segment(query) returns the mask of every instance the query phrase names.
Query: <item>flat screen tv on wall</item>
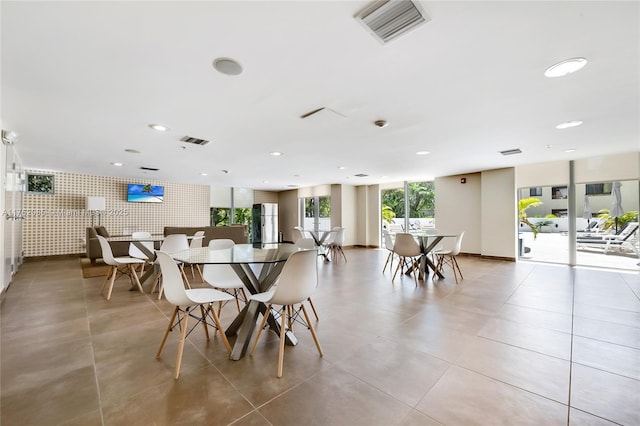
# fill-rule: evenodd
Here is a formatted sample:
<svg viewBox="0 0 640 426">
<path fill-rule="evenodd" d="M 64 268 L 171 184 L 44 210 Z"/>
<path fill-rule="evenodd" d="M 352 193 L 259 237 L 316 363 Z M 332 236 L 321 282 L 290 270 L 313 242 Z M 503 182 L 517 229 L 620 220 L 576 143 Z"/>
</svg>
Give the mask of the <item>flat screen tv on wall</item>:
<svg viewBox="0 0 640 426">
<path fill-rule="evenodd" d="M 127 201 L 132 202 L 159 203 L 163 203 L 164 191 L 164 186 L 156 186 L 145 184 L 127 184 Z"/>
</svg>

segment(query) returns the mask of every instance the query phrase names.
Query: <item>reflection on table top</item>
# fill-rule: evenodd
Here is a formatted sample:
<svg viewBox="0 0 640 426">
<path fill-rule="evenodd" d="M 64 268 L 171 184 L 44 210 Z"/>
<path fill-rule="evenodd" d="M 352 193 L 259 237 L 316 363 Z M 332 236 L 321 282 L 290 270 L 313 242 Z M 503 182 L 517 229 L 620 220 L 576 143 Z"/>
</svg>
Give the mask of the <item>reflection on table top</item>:
<svg viewBox="0 0 640 426">
<path fill-rule="evenodd" d="M 171 254 L 173 258 L 179 261 L 192 264 L 228 264 L 275 263 L 285 261 L 294 252 L 302 250 L 293 244 L 275 244 L 264 244 L 257 246 L 250 244 L 236 244 L 232 248 L 212 250 L 207 247 L 191 249 L 178 252 Z"/>
</svg>

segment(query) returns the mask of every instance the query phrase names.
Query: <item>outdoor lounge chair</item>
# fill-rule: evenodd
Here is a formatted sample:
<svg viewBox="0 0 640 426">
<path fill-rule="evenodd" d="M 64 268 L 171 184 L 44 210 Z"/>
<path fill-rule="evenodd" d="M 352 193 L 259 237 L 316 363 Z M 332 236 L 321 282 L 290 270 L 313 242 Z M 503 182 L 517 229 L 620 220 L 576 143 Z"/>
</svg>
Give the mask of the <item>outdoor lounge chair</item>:
<svg viewBox="0 0 640 426">
<path fill-rule="evenodd" d="M 609 234 L 600 236 L 582 237 L 578 237 L 577 242 L 577 248 L 580 249 L 594 248 L 599 249 L 603 249 L 605 254 L 611 250 L 624 251 L 631 251 L 637 254 L 639 253 L 638 246 L 638 239 L 636 234 L 638 233 L 639 226 L 638 222 L 630 222 L 617 234 Z"/>
</svg>

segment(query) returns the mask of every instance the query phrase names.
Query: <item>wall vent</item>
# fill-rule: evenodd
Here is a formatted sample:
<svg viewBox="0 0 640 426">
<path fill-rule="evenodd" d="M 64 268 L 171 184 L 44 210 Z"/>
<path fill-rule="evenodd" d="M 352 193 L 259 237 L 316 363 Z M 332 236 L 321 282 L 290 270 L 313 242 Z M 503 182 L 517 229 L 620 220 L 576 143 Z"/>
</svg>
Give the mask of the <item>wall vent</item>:
<svg viewBox="0 0 640 426">
<path fill-rule="evenodd" d="M 384 44 L 424 23 L 428 22 L 432 19 L 425 12 L 421 10 L 419 5 L 410 0 L 379 0 L 366 8 L 355 17 L 361 24 L 365 26 L 374 37 Z"/>
<path fill-rule="evenodd" d="M 510 155 L 519 154 L 523 152 L 518 148 L 514 148 L 516 149 L 512 149 L 501 151 L 499 152 L 503 155 Z"/>
<path fill-rule="evenodd" d="M 185 136 L 179 140 L 181 140 L 181 141 L 194 144 L 196 145 L 200 145 L 200 146 L 208 144 L 210 141 L 202 139 L 186 136 Z"/>
<path fill-rule="evenodd" d="M 142 166 L 140 168 L 141 170 L 150 171 L 157 171 L 160 169 L 156 168 Z"/>
</svg>

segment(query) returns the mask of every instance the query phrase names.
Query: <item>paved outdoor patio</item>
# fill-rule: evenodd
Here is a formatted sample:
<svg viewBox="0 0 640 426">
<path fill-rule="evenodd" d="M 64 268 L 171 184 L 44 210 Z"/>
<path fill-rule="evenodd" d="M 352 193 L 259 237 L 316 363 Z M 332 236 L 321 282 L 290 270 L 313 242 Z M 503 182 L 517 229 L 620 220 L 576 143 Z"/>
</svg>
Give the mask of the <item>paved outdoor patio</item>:
<svg viewBox="0 0 640 426">
<path fill-rule="evenodd" d="M 569 244 L 568 235 L 561 233 L 539 233 L 534 241 L 532 232 L 523 232 L 524 242 L 525 246 L 530 247 L 532 251 L 521 257 L 521 260 L 526 260 L 567 264 L 569 259 Z M 624 253 L 616 252 L 611 252 L 604 254 L 602 250 L 595 249 L 583 250 L 582 249 L 577 251 L 577 264 L 583 266 L 591 266 L 630 270 L 636 271 L 640 269 L 638 263 L 640 260 L 637 255 L 629 252 Z"/>
</svg>

